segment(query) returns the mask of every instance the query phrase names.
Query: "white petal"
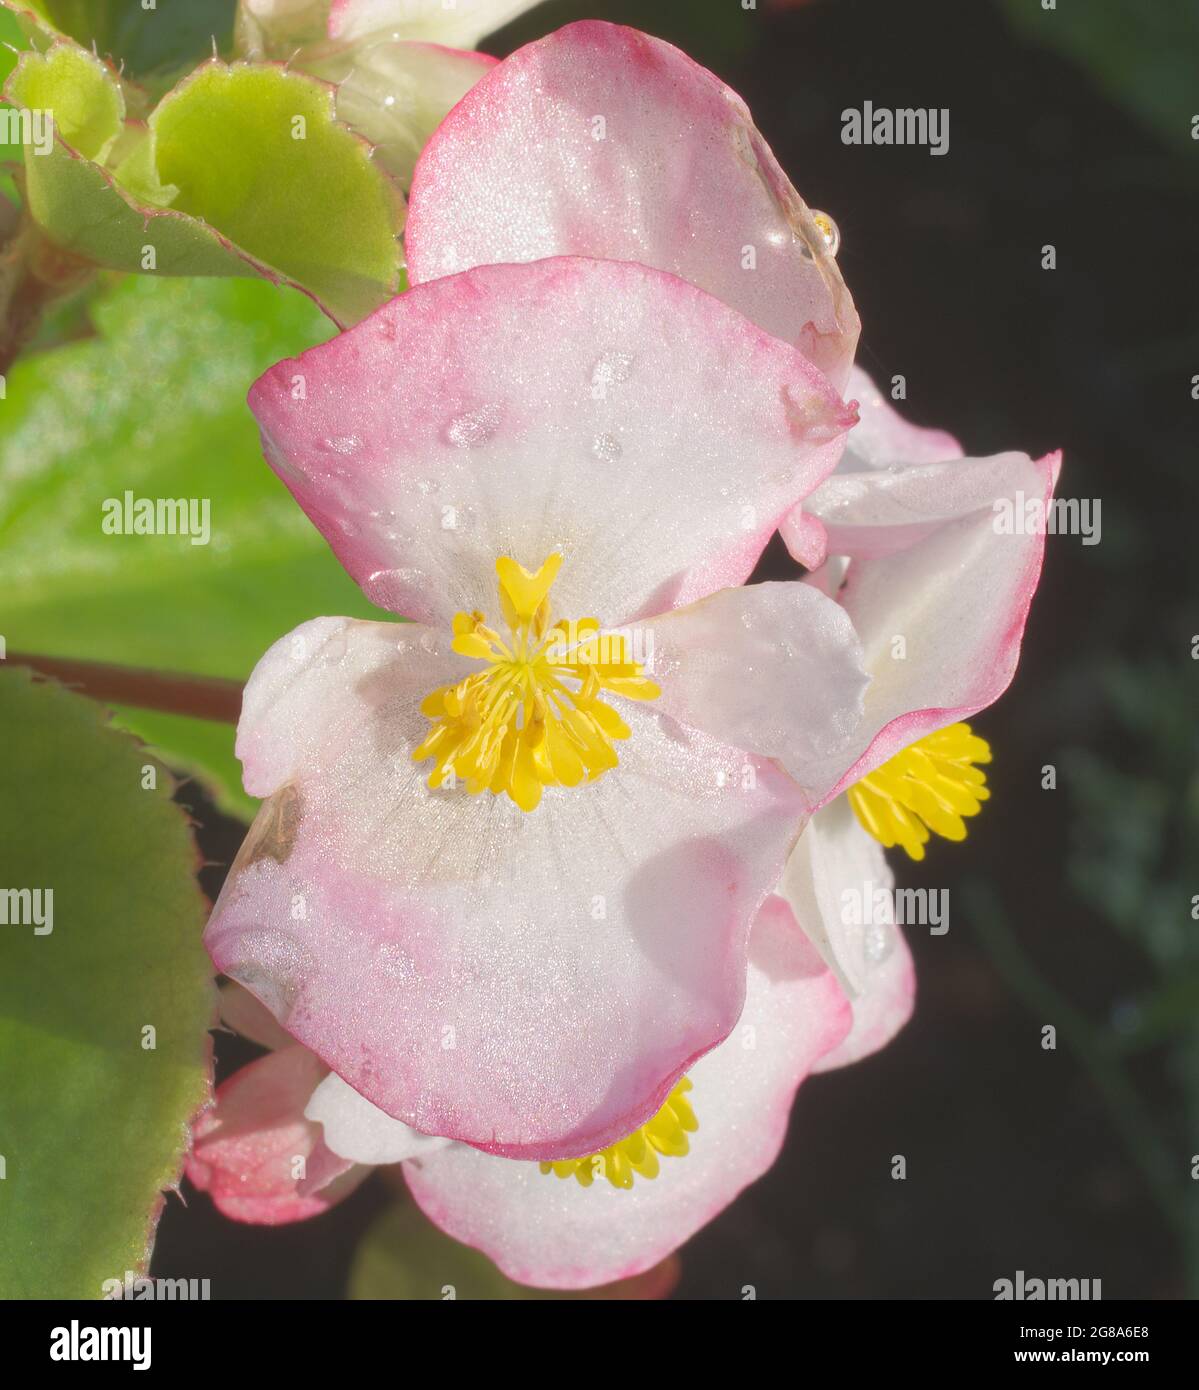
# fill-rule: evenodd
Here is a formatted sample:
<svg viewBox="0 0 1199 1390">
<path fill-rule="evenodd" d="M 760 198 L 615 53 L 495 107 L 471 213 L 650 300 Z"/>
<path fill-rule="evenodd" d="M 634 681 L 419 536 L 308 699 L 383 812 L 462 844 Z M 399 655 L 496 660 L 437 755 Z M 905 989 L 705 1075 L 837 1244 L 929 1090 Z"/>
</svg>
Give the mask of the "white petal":
<svg viewBox="0 0 1199 1390">
<path fill-rule="evenodd" d="M 304 1110 L 304 1118 L 323 1125 L 325 1142 L 334 1153 L 358 1163 L 374 1165 L 390 1164 L 436 1152 L 453 1141 L 444 1138 L 422 1134 L 375 1107 L 335 1073 L 331 1073 L 316 1087 Z"/>
<path fill-rule="evenodd" d="M 842 795 L 811 818 L 789 859 L 777 892 L 790 905 L 798 923 L 853 998 L 863 993 L 874 970 L 894 951 L 898 934 L 891 895 L 895 879 L 880 845 L 859 824 L 846 796 Z"/>
<path fill-rule="evenodd" d="M 704 730 L 725 743 L 778 761 L 819 800 L 824 789 L 813 787 L 813 770 L 843 756 L 863 714 L 863 694 L 869 679 L 863 667 L 861 647 L 844 609 L 810 585 L 791 582 L 759 584 L 720 592 L 690 606 L 654 620 L 650 627 L 654 640 L 654 677 L 662 687 L 661 706 L 690 726 Z"/>
</svg>

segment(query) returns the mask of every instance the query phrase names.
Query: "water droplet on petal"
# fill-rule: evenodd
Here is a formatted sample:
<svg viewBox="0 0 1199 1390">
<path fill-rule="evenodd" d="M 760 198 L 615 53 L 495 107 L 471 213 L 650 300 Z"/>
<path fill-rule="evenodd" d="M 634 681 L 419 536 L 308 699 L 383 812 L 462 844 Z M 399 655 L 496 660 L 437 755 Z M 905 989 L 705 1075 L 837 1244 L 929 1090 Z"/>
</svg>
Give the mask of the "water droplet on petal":
<svg viewBox="0 0 1199 1390">
<path fill-rule="evenodd" d="M 592 443 L 592 452 L 596 457 L 605 462 L 614 462 L 622 456 L 623 447 L 619 439 L 611 433 L 604 433 L 596 436 Z"/>
<path fill-rule="evenodd" d="M 484 443 L 494 434 L 499 422 L 500 412 L 496 406 L 487 406 L 476 411 L 461 415 L 452 420 L 447 428 L 446 437 L 451 444 L 461 448 L 474 448 Z"/>
<path fill-rule="evenodd" d="M 839 229 L 833 218 L 824 212 L 812 211 L 812 217 L 823 238 L 828 254 L 835 257 L 839 249 L 841 238 Z"/>
<path fill-rule="evenodd" d="M 258 997 L 279 1020 L 286 1020 L 312 970 L 311 951 L 294 937 L 275 930 L 248 932 L 238 941 L 238 960 L 225 968 L 225 973 L 242 984 Z"/>
<path fill-rule="evenodd" d="M 863 949 L 866 959 L 876 966 L 884 961 L 890 953 L 894 942 L 892 928 L 886 923 L 876 923 L 867 927 L 863 940 Z"/>
<path fill-rule="evenodd" d="M 411 984 L 417 977 L 418 973 L 411 954 L 396 942 L 384 942 L 378 949 L 379 966 L 382 972 L 391 979 Z"/>
<path fill-rule="evenodd" d="M 601 356 L 595 364 L 591 376 L 592 388 L 602 390 L 610 385 L 622 383 L 628 379 L 631 373 L 633 358 L 628 352 L 612 351 Z"/>
</svg>

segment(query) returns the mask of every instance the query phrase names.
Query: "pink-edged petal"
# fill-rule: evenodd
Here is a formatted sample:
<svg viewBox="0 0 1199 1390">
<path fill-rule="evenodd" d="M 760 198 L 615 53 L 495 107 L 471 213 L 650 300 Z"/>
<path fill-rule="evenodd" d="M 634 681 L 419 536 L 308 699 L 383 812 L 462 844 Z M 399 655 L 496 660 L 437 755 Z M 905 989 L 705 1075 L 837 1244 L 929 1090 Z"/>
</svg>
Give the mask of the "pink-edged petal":
<svg viewBox="0 0 1199 1390">
<path fill-rule="evenodd" d="M 801 503 L 782 523 L 780 529 L 784 541 L 792 557 L 809 570 L 815 571 L 824 566 L 828 556 L 828 536 L 822 521 Z"/>
<path fill-rule="evenodd" d="M 993 522 L 996 500 L 1044 495 L 1044 480 L 1036 464 L 1025 454 L 1012 452 L 984 458 L 968 458 L 876 471 L 841 473 L 827 479 L 804 505 L 809 515 L 823 523 L 828 554 L 856 559 L 878 558 L 908 549 L 931 537 L 944 524 L 983 510 Z M 794 555 L 801 544 L 789 519 L 782 529 Z"/>
<path fill-rule="evenodd" d="M 306 1105 L 304 1113 L 308 1120 L 321 1125 L 326 1145 L 337 1155 L 352 1162 L 373 1165 L 391 1164 L 436 1152 L 454 1141 L 422 1134 L 376 1108 L 335 1073 L 330 1073 L 319 1084 Z"/>
<path fill-rule="evenodd" d="M 997 499 L 1015 497 L 1024 489 L 1040 492 L 1041 480 L 1027 454 L 1008 453 L 986 458 L 965 458 L 959 441 L 943 430 L 918 427 L 906 421 L 860 368 L 854 367 L 847 396 L 856 402 L 860 419 L 846 438 L 846 446 L 836 471 L 783 523 L 782 533 L 794 557 L 813 570 L 823 563 L 824 555 L 866 557 L 889 554 L 919 542 L 944 522 L 993 505 Z"/>
<path fill-rule="evenodd" d="M 811 768 L 826 767 L 845 754 L 863 712 L 863 693 L 870 680 L 863 667 L 861 647 L 848 616 L 840 605 L 808 584 L 791 582 L 762 584 L 721 591 L 690 606 L 655 619 L 650 626 L 654 644 L 653 676 L 663 689 L 659 705 L 693 728 L 702 729 L 722 742 L 780 762 L 800 783 L 812 788 Z"/>
<path fill-rule="evenodd" d="M 246 777 L 268 799 L 234 865 L 205 934 L 217 967 L 260 997 L 287 1029 L 374 1104 L 422 1133 L 450 1136 L 518 1156 L 557 1157 L 608 1144 L 653 1115 L 679 1073 L 732 1029 L 742 1006 L 749 925 L 780 874 L 806 810 L 795 784 L 778 769 L 628 700 L 618 702 L 631 736 L 619 745 L 620 765 L 592 784 L 548 790 L 530 815 L 503 798 L 453 788 L 431 792 L 410 756 L 429 728 L 418 701 L 439 683 L 447 637 L 404 627 L 322 619 L 320 643 L 300 628 L 309 660 L 293 665 L 287 637 L 270 652 L 247 690 L 238 748 L 252 751 Z"/>
<path fill-rule="evenodd" d="M 753 933 L 745 1010 L 733 1035 L 689 1069 L 693 1087 L 687 1098 L 699 1120 L 687 1156 L 662 1159 L 658 1176 L 619 1191 L 601 1178 L 584 1190 L 575 1181 L 541 1173 L 537 1164 L 503 1159 L 460 1145 L 403 1165 L 407 1184 L 425 1213 L 449 1234 L 486 1252 L 512 1279 L 541 1287 L 582 1288 L 626 1278 L 654 1265 L 715 1216 L 773 1164 L 782 1143 L 795 1090 L 817 1062 L 847 1035 L 851 1021 L 847 1000 L 781 902 L 773 898 L 758 916 Z"/>
<path fill-rule="evenodd" d="M 868 972 L 863 991 L 852 1001 L 854 1026 L 841 1044 L 819 1060 L 813 1069 L 816 1073 L 830 1071 L 862 1060 L 887 1046 L 911 1018 L 914 1009 L 916 986 L 914 963 L 902 929 L 896 925 L 894 947 Z"/>
<path fill-rule="evenodd" d="M 841 769 L 832 762 L 818 773 L 817 786 L 833 786 L 834 795 L 928 733 L 978 713 L 1002 694 L 1015 672 L 1028 611 L 1040 576 L 1046 536 L 1040 531 L 1010 535 L 1004 514 L 993 505 L 1005 496 L 980 487 L 969 492 L 969 502 L 986 502 L 929 527 L 916 526 L 920 538 L 893 552 L 851 559 L 838 595 L 862 642 L 870 682 L 851 760 Z M 1061 456 L 1055 453 L 1034 462 L 1020 455 L 926 466 L 957 471 L 984 464 L 1006 486 L 1020 482 L 1025 498 L 1049 506 Z M 827 591 L 821 571 L 810 581 Z M 925 495 L 933 508 L 938 490 L 934 487 Z"/>
<path fill-rule="evenodd" d="M 843 472 L 939 462 L 962 457 L 964 451 L 956 438 L 944 430 L 915 425 L 905 419 L 864 370 L 855 365 L 850 374 L 846 397 L 857 401 L 860 418 L 847 442 L 846 453 L 839 470 Z"/>
<path fill-rule="evenodd" d="M 860 327 L 856 312 L 823 236 L 758 131 L 741 97 L 675 47 L 632 29 L 593 20 L 571 24 L 513 54 L 474 88 L 439 128 L 417 166 L 405 241 L 413 284 L 490 262 L 532 261 L 565 254 L 635 261 L 667 270 L 713 293 L 779 338 L 795 344 L 841 388 L 846 382 Z"/>
<path fill-rule="evenodd" d="M 835 474 L 785 520 L 779 529 L 792 556 L 811 571 L 820 568 L 831 555 L 857 555 L 876 538 L 879 523 L 891 525 L 895 544 L 911 543 L 914 528 L 962 510 L 964 480 L 954 478 L 952 470 L 929 470 L 923 489 L 918 481 L 909 496 L 905 489 L 909 485 L 894 476 L 919 465 L 939 463 L 963 457 L 959 442 L 945 431 L 917 426 L 904 419 L 861 367 L 853 366 L 845 398 L 856 403 L 860 419 L 846 438 L 846 446 Z M 881 513 L 872 490 L 892 493 L 889 509 Z"/>
<path fill-rule="evenodd" d="M 352 39 L 386 30 L 399 38 L 427 40 L 457 47 L 468 48 L 537 4 L 541 0 L 333 0 L 329 11 L 328 30 L 331 37 Z"/>
<path fill-rule="evenodd" d="M 830 472 L 853 416 L 807 359 L 716 300 L 674 277 L 633 264 L 567 258 L 516 266 L 489 266 L 414 288 L 332 341 L 273 367 L 253 386 L 249 402 L 261 426 L 266 457 L 373 601 L 419 620 L 446 623 L 459 609 L 494 612 L 497 555 L 535 569 L 554 550 L 565 556 L 553 597 L 557 612 L 619 623 L 743 581 L 783 516 Z"/>
<path fill-rule="evenodd" d="M 333 1153 L 323 1141 L 320 1127 L 304 1119 L 303 1108 L 326 1068 L 303 1047 L 291 1046 L 251 1062 L 216 1090 L 215 1105 L 196 1121 L 186 1172 L 194 1186 L 208 1193 L 220 1211 L 232 1219 L 253 1224 L 280 1225 L 316 1216 L 347 1196 L 369 1171 Z"/>
</svg>

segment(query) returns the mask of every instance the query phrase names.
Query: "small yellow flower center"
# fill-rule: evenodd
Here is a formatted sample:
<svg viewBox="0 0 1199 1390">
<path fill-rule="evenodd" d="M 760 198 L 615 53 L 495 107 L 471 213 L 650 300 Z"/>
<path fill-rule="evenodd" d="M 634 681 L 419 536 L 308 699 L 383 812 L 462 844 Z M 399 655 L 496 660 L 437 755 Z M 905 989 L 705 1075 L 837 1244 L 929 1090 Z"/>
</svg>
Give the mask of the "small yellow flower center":
<svg viewBox="0 0 1199 1390">
<path fill-rule="evenodd" d="M 525 812 L 535 809 L 545 786 L 572 786 L 595 779 L 618 764 L 614 741 L 629 738 L 629 727 L 600 696 L 605 692 L 639 700 L 654 700 L 661 692 L 631 657 L 629 638 L 602 632 L 595 618 L 550 623 L 549 591 L 563 562 L 561 554 L 553 554 L 532 574 L 507 556 L 496 559 L 500 605 L 509 630 L 507 640 L 488 625 L 482 612 L 458 612 L 453 621 L 453 651 L 485 664 L 458 683 L 436 689 L 422 703 L 420 709 L 434 724 L 412 760 L 436 759 L 427 783 L 433 790 L 462 778 L 469 792 L 506 793 Z"/>
<path fill-rule="evenodd" d="M 914 861 L 923 859 L 930 831 L 955 842 L 966 838 L 967 828 L 963 818 L 977 814 L 990 794 L 983 771 L 973 765 L 991 762 L 991 750 L 986 741 L 974 735 L 967 724 L 958 722 L 917 741 L 849 788 L 847 794 L 860 824 L 887 848 L 900 844 Z"/>
<path fill-rule="evenodd" d="M 539 1163 L 541 1174 L 553 1173 L 560 1178 L 574 1177 L 582 1187 L 589 1187 L 596 1177 L 605 1177 L 615 1188 L 632 1189 L 636 1173 L 647 1179 L 655 1178 L 660 1170 L 658 1155 L 681 1157 L 689 1152 L 688 1134 L 698 1130 L 698 1121 L 684 1094 L 693 1088 L 688 1078 L 683 1076 L 675 1086 L 661 1109 L 652 1119 L 625 1138 L 597 1153 L 573 1159 Z"/>
</svg>

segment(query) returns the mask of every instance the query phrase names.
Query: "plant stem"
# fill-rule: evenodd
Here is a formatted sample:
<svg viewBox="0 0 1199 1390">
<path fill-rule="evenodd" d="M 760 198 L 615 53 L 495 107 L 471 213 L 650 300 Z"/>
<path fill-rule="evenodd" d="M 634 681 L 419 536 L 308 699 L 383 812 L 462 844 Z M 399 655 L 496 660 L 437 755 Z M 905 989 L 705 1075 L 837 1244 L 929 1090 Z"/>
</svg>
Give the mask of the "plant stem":
<svg viewBox="0 0 1199 1390">
<path fill-rule="evenodd" d="M 241 682 L 220 678 L 172 673 L 24 653 L 10 653 L 7 663 L 26 666 L 40 674 L 54 678 L 97 700 L 208 720 L 236 724 L 240 715 L 243 687 Z"/>
<path fill-rule="evenodd" d="M 94 273 L 94 266 L 48 241 L 33 222 L 25 217 L 0 248 L 0 376 L 7 372 L 24 346 L 36 333 L 44 312 L 55 300 L 79 287 Z"/>
</svg>

